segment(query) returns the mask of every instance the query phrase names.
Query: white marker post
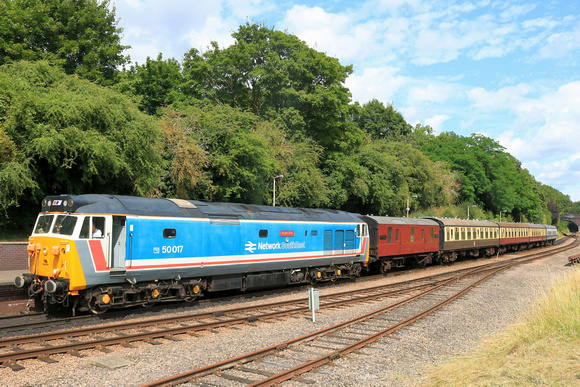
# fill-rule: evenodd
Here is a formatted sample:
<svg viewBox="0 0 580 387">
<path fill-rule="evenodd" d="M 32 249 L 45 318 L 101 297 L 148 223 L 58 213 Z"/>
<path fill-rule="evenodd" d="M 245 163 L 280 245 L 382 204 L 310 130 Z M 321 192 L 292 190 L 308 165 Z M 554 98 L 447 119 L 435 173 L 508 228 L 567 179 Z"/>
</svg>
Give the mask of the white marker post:
<svg viewBox="0 0 580 387">
<path fill-rule="evenodd" d="M 309 288 L 309 307 L 312 311 L 312 321 L 315 322 L 315 310 L 319 310 L 319 293 L 318 289 L 313 288 Z"/>
</svg>

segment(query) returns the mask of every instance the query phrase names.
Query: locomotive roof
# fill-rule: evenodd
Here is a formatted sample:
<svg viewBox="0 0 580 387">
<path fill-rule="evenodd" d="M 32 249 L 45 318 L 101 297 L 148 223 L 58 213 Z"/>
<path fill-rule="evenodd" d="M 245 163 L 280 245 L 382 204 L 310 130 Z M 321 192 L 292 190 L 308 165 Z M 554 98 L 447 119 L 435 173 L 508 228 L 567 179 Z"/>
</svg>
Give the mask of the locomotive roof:
<svg viewBox="0 0 580 387">
<path fill-rule="evenodd" d="M 395 217 L 379 216 L 367 215 L 362 217 L 366 219 L 369 218 L 373 220 L 379 224 L 387 224 L 410 225 L 417 225 L 434 226 L 438 226 L 438 223 L 433 220 L 425 218 L 407 218 Z"/>
<path fill-rule="evenodd" d="M 278 207 L 259 205 L 231 203 L 218 203 L 178 199 L 151 198 L 117 195 L 95 194 L 71 195 L 47 196 L 42 203 L 42 212 L 67 212 L 83 214 L 104 214 L 150 216 L 206 218 L 272 220 L 355 222 L 361 222 L 357 215 L 343 211 L 328 209 L 318 209 Z"/>
</svg>

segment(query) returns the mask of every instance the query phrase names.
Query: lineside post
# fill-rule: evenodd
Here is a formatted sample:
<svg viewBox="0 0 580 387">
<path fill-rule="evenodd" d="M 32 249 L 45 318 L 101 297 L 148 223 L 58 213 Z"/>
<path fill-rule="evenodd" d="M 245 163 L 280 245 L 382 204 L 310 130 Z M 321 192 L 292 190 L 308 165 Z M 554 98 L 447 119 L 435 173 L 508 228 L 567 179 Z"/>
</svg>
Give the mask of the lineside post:
<svg viewBox="0 0 580 387">
<path fill-rule="evenodd" d="M 319 290 L 314 288 L 310 288 L 309 291 L 309 307 L 312 311 L 312 321 L 315 322 L 315 310 L 319 310 Z"/>
</svg>

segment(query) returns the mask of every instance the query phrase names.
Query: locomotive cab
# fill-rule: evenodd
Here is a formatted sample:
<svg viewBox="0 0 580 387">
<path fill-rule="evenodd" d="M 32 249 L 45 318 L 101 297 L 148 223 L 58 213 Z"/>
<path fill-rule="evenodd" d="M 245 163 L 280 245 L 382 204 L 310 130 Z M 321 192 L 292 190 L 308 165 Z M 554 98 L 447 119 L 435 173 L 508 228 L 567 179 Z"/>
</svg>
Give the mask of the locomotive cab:
<svg viewBox="0 0 580 387">
<path fill-rule="evenodd" d="M 50 198 L 43 200 L 43 212 L 39 214 L 27 247 L 29 272 L 15 278 L 14 284 L 19 288 L 28 287 L 29 296 L 42 300 L 46 308 L 48 304 L 60 303 L 68 306 L 70 296 L 77 296 L 80 290 L 85 290 L 87 282 L 83 268 L 87 256 L 94 256 L 94 265 L 99 265 L 105 268 L 124 270 L 125 255 L 123 235 L 124 217 L 108 215 L 77 214 L 73 212 L 76 206 L 72 199 L 60 197 Z"/>
</svg>

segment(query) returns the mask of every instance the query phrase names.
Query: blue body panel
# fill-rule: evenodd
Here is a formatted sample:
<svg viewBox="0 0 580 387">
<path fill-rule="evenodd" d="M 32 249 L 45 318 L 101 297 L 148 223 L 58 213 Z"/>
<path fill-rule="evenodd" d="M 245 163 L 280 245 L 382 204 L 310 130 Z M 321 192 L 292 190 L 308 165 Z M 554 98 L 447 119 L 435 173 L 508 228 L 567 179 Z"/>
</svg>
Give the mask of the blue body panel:
<svg viewBox="0 0 580 387">
<path fill-rule="evenodd" d="M 139 279 L 171 279 L 178 273 L 183 277 L 210 276 L 330 265 L 365 261 L 366 257 L 361 250 L 361 239 L 357 235 L 357 226 L 363 223 L 347 222 L 288 222 L 261 220 L 257 221 L 234 219 L 196 219 L 127 217 L 127 241 L 126 260 L 127 276 L 139 274 Z"/>
</svg>

